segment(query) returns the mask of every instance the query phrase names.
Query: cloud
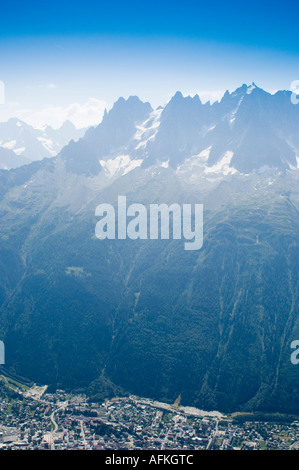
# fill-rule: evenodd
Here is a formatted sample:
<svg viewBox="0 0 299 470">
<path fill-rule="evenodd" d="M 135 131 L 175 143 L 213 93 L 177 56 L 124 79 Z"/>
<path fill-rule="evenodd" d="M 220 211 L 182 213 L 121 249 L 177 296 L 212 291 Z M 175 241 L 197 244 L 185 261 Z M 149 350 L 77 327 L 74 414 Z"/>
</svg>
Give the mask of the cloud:
<svg viewBox="0 0 299 470">
<path fill-rule="evenodd" d="M 14 116 L 22 120 L 35 127 L 41 127 L 48 124 L 54 128 L 60 128 L 64 121 L 69 120 L 78 128 L 83 128 L 99 124 L 101 122 L 105 108 L 107 108 L 107 105 L 105 101 L 94 98 L 89 98 L 88 101 L 82 104 L 78 103 L 73 103 L 66 107 L 58 106 L 48 106 L 40 110 L 24 109 L 19 109 L 14 112 Z"/>
</svg>

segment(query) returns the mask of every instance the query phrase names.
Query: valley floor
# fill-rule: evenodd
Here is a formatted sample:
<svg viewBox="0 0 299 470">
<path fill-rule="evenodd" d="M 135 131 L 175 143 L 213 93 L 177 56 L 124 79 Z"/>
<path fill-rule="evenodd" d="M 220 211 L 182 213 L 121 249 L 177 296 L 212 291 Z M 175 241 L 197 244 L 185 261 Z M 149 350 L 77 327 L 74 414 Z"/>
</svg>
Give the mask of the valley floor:
<svg viewBox="0 0 299 470">
<path fill-rule="evenodd" d="M 245 449 L 252 450 L 275 449 L 299 449 L 299 420 L 293 419 L 282 421 L 256 421 L 253 415 L 227 415 L 217 412 L 207 412 L 194 408 L 179 406 L 179 399 L 172 405 L 134 396 L 110 399 L 101 404 L 88 402 L 85 396 L 68 394 L 60 389 L 53 394 L 47 393 L 47 387 L 25 387 L 15 381 L 10 383 L 1 376 L 3 386 L 0 390 L 0 449 L 36 449 L 63 450 L 61 449 L 104 450 L 144 450 L 152 449 L 156 450 L 177 449 L 186 450 L 223 449 Z"/>
</svg>

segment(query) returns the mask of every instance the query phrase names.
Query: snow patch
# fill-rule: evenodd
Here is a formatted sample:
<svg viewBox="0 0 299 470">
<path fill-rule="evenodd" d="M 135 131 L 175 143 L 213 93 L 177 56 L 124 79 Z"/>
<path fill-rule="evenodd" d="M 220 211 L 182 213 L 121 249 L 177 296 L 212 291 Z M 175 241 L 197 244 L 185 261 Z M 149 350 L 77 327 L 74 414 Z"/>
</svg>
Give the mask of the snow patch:
<svg viewBox="0 0 299 470">
<path fill-rule="evenodd" d="M 2 143 L 2 147 L 3 147 L 10 150 L 14 149 L 14 148 L 16 144 L 16 140 L 12 140 L 10 141 L 3 144 Z"/>
<path fill-rule="evenodd" d="M 20 155 L 24 153 L 26 149 L 25 147 L 19 147 L 21 148 L 14 149 L 15 154 Z"/>
<path fill-rule="evenodd" d="M 57 153 L 57 151 L 55 151 L 55 146 L 52 140 L 48 138 L 44 137 L 38 137 L 37 139 L 49 153 L 53 156 L 55 156 Z"/>
<path fill-rule="evenodd" d="M 230 174 L 234 174 L 238 171 L 234 168 L 230 167 L 230 165 L 234 152 L 230 151 L 227 151 L 221 159 L 217 163 L 210 167 L 206 167 L 205 170 L 205 174 L 207 175 L 211 173 L 220 173 L 226 176 Z"/>
<path fill-rule="evenodd" d="M 147 143 L 155 138 L 159 128 L 160 124 L 160 117 L 163 109 L 157 109 L 151 113 L 148 119 L 141 124 L 136 126 L 136 132 L 134 136 L 134 140 L 141 141 L 136 145 L 136 150 L 146 147 Z"/>
<path fill-rule="evenodd" d="M 177 169 L 178 172 L 183 173 L 193 172 L 198 170 L 202 172 L 204 172 L 205 167 L 209 157 L 212 146 L 210 146 L 202 151 L 198 154 L 196 154 L 185 160 L 183 164 L 178 166 Z"/>
<path fill-rule="evenodd" d="M 198 178 L 203 178 L 205 181 L 212 182 L 223 179 L 225 177 L 239 172 L 236 169 L 230 166 L 232 158 L 234 153 L 231 151 L 226 151 L 220 160 L 212 166 L 208 166 L 208 161 L 212 147 L 211 146 L 201 151 L 198 155 L 194 155 L 190 158 L 186 160 L 182 165 L 178 166 L 177 170 L 177 174 L 189 179 L 190 183 L 198 180 Z"/>
<path fill-rule="evenodd" d="M 296 165 L 291 165 L 293 164 L 289 163 L 289 169 L 291 170 L 295 170 L 299 169 L 299 157 L 297 154 L 296 157 Z"/>
<path fill-rule="evenodd" d="M 207 162 L 212 148 L 212 146 L 210 146 L 202 151 L 198 154 L 194 155 L 188 159 L 187 158 L 186 162 L 190 163 L 191 166 L 198 166 L 203 164 Z"/>
<path fill-rule="evenodd" d="M 243 100 L 244 96 L 242 96 L 238 103 L 238 104 L 235 110 L 231 113 L 229 122 L 231 123 L 229 124 L 233 124 L 236 118 L 237 113 L 241 104 Z"/>
<path fill-rule="evenodd" d="M 257 87 L 255 86 L 257 85 L 253 84 L 247 88 L 247 92 L 245 93 L 250 94 L 252 93 L 252 91 Z"/>
<path fill-rule="evenodd" d="M 112 177 L 119 173 L 123 176 L 141 165 L 143 161 L 142 159 L 131 160 L 130 155 L 120 155 L 115 158 L 107 160 L 100 160 L 100 163 L 108 177 Z"/>
</svg>

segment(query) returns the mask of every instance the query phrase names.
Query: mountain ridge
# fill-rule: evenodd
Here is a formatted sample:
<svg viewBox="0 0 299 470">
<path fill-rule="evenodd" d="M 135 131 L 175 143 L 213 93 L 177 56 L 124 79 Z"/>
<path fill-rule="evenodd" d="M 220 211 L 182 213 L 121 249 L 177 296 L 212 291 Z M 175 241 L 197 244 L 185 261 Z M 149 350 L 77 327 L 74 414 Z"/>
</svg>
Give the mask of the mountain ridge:
<svg viewBox="0 0 299 470">
<path fill-rule="evenodd" d="M 72 141 L 56 156 L 8 171 L 0 170 L 0 338 L 5 342 L 7 366 L 16 373 L 55 388 L 90 390 L 100 400 L 104 399 L 107 382 L 113 388 L 172 402 L 181 394 L 183 404 L 223 411 L 275 411 L 299 413 L 297 398 L 299 379 L 296 367 L 290 361 L 292 341 L 298 339 L 298 285 L 299 174 L 297 166 L 285 165 L 284 152 L 272 155 L 270 142 L 265 152 L 254 159 L 247 143 L 243 153 L 240 129 L 244 128 L 244 135 L 254 135 L 255 123 L 274 107 L 273 122 L 266 138 L 276 129 L 279 142 L 285 142 L 286 130 L 296 149 L 296 122 L 289 128 L 289 120 L 298 115 L 298 108 L 292 108 L 288 94 L 269 95 L 247 86 L 225 96 L 224 102 L 206 106 L 198 98 L 186 99 L 179 93 L 169 107 L 154 110 L 137 98 L 120 101 L 112 113 L 107 111 L 101 124 L 89 131 L 77 142 Z M 126 195 L 128 203 L 204 204 L 204 241 L 201 250 L 186 253 L 182 240 L 98 240 L 95 235 L 95 208 L 102 203 L 116 204 L 119 195 Z M 244 161 L 252 163 L 246 171 L 236 169 L 235 155 L 244 155 Z M 214 131 L 214 154 L 209 146 Z M 289 113 L 291 117 L 285 122 L 279 118 Z M 232 134 L 235 147 L 227 147 Z M 167 153 L 167 134 L 172 152 Z M 124 129 L 115 129 L 116 124 L 124 123 Z M 245 164 L 238 158 L 238 165 Z"/>
<path fill-rule="evenodd" d="M 73 124 L 69 121 L 65 121 L 59 129 L 54 129 L 50 126 L 45 126 L 41 129 L 37 129 L 17 118 L 11 118 L 6 122 L 0 122 L 0 148 L 1 152 L 0 159 L 0 169 L 13 169 L 29 163 L 51 157 L 56 156 L 63 147 L 68 144 L 71 139 L 79 139 L 84 133 L 86 129 L 77 130 Z M 4 158 L 4 150 L 11 150 L 10 158 Z"/>
<path fill-rule="evenodd" d="M 199 95 L 183 97 L 182 92 L 177 92 L 163 109 L 152 110 L 150 103 L 144 103 L 136 97 L 118 100 L 99 125 L 91 129 L 84 135 L 83 140 L 94 151 L 98 158 L 104 161 L 114 159 L 122 155 L 129 155 L 131 160 L 141 160 L 144 167 L 160 162 L 177 168 L 187 159 L 191 158 L 210 148 L 210 153 L 207 161 L 209 168 L 218 163 L 229 152 L 233 152 L 229 166 L 242 173 L 248 173 L 267 166 L 284 170 L 297 166 L 297 157 L 299 153 L 298 127 L 299 123 L 299 108 L 291 103 L 291 92 L 278 92 L 272 95 L 253 84 L 249 86 L 244 85 L 231 93 L 226 92 L 220 102 L 202 104 Z M 132 101 L 139 110 L 139 114 L 133 111 Z M 267 119 L 271 113 L 271 120 Z"/>
</svg>

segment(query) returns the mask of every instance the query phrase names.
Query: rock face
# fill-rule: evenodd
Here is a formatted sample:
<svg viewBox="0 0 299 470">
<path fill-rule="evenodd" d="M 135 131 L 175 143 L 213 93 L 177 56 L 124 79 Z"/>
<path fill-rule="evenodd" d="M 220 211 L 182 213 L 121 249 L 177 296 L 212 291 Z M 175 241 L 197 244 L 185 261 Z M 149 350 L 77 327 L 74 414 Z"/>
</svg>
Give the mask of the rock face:
<svg viewBox="0 0 299 470">
<path fill-rule="evenodd" d="M 291 104 L 287 91 L 270 95 L 254 85 L 244 85 L 231 94 L 227 92 L 220 103 L 202 104 L 198 96 L 185 98 L 178 92 L 164 109 L 155 110 L 135 97 L 119 100 L 98 126 L 87 131 L 83 138 L 66 146 L 56 157 L 0 173 L 0 337 L 5 343 L 6 365 L 22 376 L 57 387 L 90 390 L 101 399 L 112 388 L 172 402 L 180 393 L 184 404 L 223 411 L 256 410 L 299 412 L 298 403 L 299 374 L 291 359 L 291 342 L 299 338 L 298 308 L 299 262 L 298 240 L 299 222 L 299 172 L 297 168 L 299 108 Z M 126 195 L 129 203 L 199 203 L 204 205 L 204 243 L 199 251 L 184 251 L 183 240 L 98 240 L 95 236 L 95 208 L 102 202 L 116 205 L 118 195 Z"/>
</svg>

